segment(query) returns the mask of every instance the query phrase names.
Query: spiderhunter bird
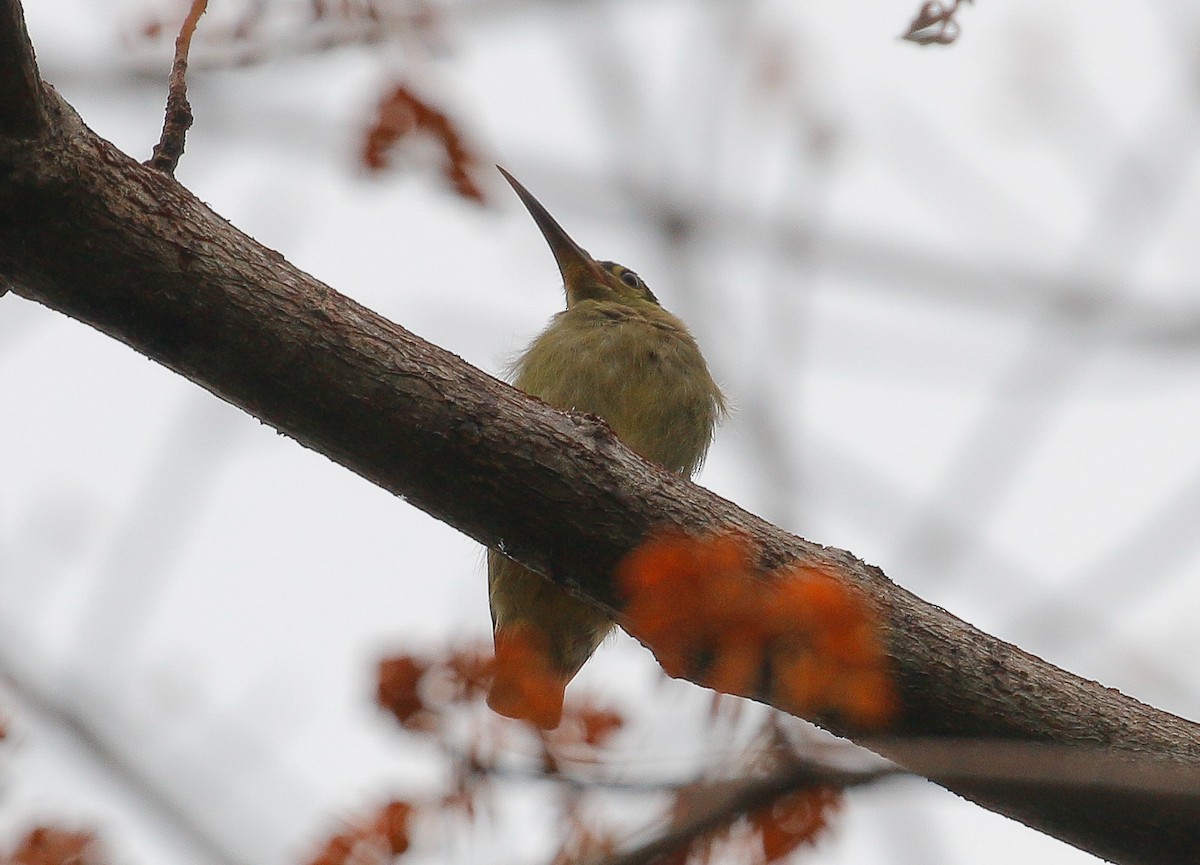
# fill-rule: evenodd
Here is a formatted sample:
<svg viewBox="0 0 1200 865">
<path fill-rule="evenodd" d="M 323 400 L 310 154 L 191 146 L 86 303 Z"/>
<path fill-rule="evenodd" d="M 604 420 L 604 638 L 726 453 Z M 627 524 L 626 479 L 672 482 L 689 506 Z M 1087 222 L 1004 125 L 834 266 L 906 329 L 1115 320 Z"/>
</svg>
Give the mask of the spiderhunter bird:
<svg viewBox="0 0 1200 865">
<path fill-rule="evenodd" d="M 576 243 L 530 192 L 501 167 L 502 172 L 537 224 L 558 264 L 564 284 L 566 308 L 555 316 L 512 365 L 513 385 L 559 409 L 592 413 L 603 418 L 626 445 L 642 456 L 688 478 L 699 468 L 712 440 L 715 426 L 726 410 L 724 399 L 695 341 L 683 322 L 665 309 L 635 271 L 614 262 L 597 260 Z M 559 724 L 565 687 L 614 626 L 608 615 L 495 551 L 488 551 L 489 596 L 497 655 L 497 673 L 487 701 L 494 711 L 551 728 Z M 518 643 L 536 653 L 541 669 L 536 700 L 529 697 L 529 654 L 506 651 Z"/>
</svg>

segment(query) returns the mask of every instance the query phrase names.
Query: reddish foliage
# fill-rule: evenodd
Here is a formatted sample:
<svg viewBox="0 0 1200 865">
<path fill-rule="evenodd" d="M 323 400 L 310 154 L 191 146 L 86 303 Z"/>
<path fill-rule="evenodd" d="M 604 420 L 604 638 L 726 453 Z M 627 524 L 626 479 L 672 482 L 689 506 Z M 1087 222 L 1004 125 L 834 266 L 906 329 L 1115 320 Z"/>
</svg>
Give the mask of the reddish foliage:
<svg viewBox="0 0 1200 865">
<path fill-rule="evenodd" d="M 87 832 L 73 832 L 54 827 L 38 826 L 29 831 L 12 854 L 2 860 L 13 865 L 100 865 L 104 860 L 95 836 Z"/>
<path fill-rule="evenodd" d="M 332 836 L 321 852 L 315 857 L 309 861 L 308 865 L 345 865 L 351 858 L 359 839 L 352 833 L 344 833 Z"/>
<path fill-rule="evenodd" d="M 420 728 L 425 725 L 426 706 L 421 696 L 420 687 L 422 680 L 429 669 L 429 663 L 409 655 L 402 655 L 382 660 L 379 667 L 377 703 L 394 715 L 402 726 Z"/>
<path fill-rule="evenodd" d="M 815 704 L 848 699 L 855 691 L 836 668 L 838 663 L 875 662 L 873 628 L 864 627 L 859 603 L 826 574 L 787 574 L 790 583 L 780 586 L 748 578 L 750 547 L 740 538 L 727 536 L 703 541 L 675 538 L 647 558 L 670 565 L 647 572 L 648 581 L 658 587 L 689 588 L 678 580 L 693 579 L 696 564 L 713 565 L 726 584 L 716 581 L 694 601 L 712 616 L 711 631 L 719 634 L 723 607 L 734 611 L 734 630 L 746 635 L 769 633 L 773 664 L 784 658 L 799 682 L 813 691 Z M 475 647 L 458 648 L 437 659 L 401 655 L 380 663 L 380 693 L 391 695 L 389 707 L 406 728 L 441 739 L 457 727 L 443 723 L 452 708 L 476 706 L 495 674 L 514 689 L 529 728 L 547 727 L 550 714 L 561 708 L 562 723 L 549 737 L 538 731 L 543 777 L 561 773 L 560 754 L 573 752 L 572 761 L 580 761 L 579 748 L 602 749 L 627 722 L 622 714 L 586 701 L 562 704 L 562 689 L 540 678 L 558 679 L 547 667 L 545 649 L 534 632 L 518 629 L 502 637 L 494 663 Z M 719 861 L 722 855 L 761 865 L 776 861 L 817 838 L 841 803 L 840 792 L 822 787 L 788 794 L 758 812 L 739 817 L 731 813 L 724 827 L 695 836 L 682 829 L 699 817 L 706 823 L 715 807 L 719 813 L 739 782 L 695 783 L 675 790 L 667 834 L 679 832 L 679 846 L 655 860 L 656 865 Z M 410 848 L 410 825 L 418 805 L 394 801 L 371 818 L 332 837 L 309 865 L 384 865 Z M 455 782 L 448 793 L 425 806 L 428 816 L 475 818 L 477 797 L 490 788 L 488 748 L 449 746 L 456 759 Z M 565 839 L 553 862 L 564 865 L 607 858 L 619 846 L 613 831 L 585 823 L 576 798 L 565 798 L 560 824 Z M 686 593 L 675 595 L 676 604 L 662 604 L 662 598 L 642 598 L 652 621 L 688 630 L 690 621 L 668 613 Z M 497 716 L 484 714 L 472 740 L 478 742 L 496 741 Z M 761 649 L 741 653 L 755 658 L 752 679 L 757 679 Z M 725 670 L 731 681 L 743 675 L 730 663 Z M 819 662 L 820 654 L 831 655 L 836 661 Z M 765 599 L 754 600 L 757 591 L 767 591 Z M 886 678 L 875 690 L 887 690 Z M 879 706 L 873 693 L 869 707 Z M 778 687 L 799 687 L 787 681 Z"/>
<path fill-rule="evenodd" d="M 369 865 L 376 862 L 384 863 L 406 852 L 410 846 L 409 824 L 415 809 L 409 802 L 393 801 L 384 806 L 374 817 L 331 837 L 321 851 L 313 858 L 309 860 L 308 865 Z"/>
<path fill-rule="evenodd" d="M 841 580 L 815 567 L 798 566 L 763 575 L 753 565 L 753 547 L 743 535 L 727 533 L 698 538 L 673 533 L 648 540 L 623 560 L 617 571 L 618 585 L 627 598 L 625 613 L 628 630 L 651 647 L 666 672 L 675 677 L 695 674 L 702 661 L 704 684 L 726 693 L 770 697 L 787 710 L 804 715 L 835 713 L 864 728 L 884 726 L 893 715 L 897 704 L 884 646 L 873 612 L 864 598 Z M 769 686 L 762 679 L 769 669 L 773 680 Z"/>
<path fill-rule="evenodd" d="M 894 716 L 898 702 L 883 639 L 872 612 L 861 596 L 830 575 L 818 570 L 802 568 L 790 571 L 780 583 L 767 626 L 769 631 L 778 636 L 776 696 L 783 707 L 802 714 L 835 710 L 851 722 L 865 728 L 883 728 Z"/>
<path fill-rule="evenodd" d="M 768 687 L 777 703 L 799 712 L 837 712 L 861 724 L 885 722 L 892 712 L 892 686 L 881 639 L 865 600 L 822 569 L 792 567 L 763 575 L 754 570 L 755 550 L 743 536 L 726 533 L 697 539 L 676 534 L 651 540 L 622 563 L 617 576 L 629 599 L 626 611 L 630 629 L 653 647 L 667 669 L 687 673 L 701 658 L 706 681 L 744 694 Z M 500 634 L 494 660 L 473 646 L 449 651 L 438 659 L 401 655 L 380 663 L 380 700 L 406 728 L 452 743 L 460 727 L 446 722 L 454 708 L 478 709 L 478 699 L 490 689 L 489 702 L 538 731 L 542 777 L 559 775 L 563 753 L 578 763 L 580 748 L 602 749 L 627 722 L 622 714 L 585 701 L 564 705 L 561 679 L 550 665 L 545 639 L 537 630 L 519 626 Z M 711 825 L 740 785 L 728 782 L 694 784 L 676 791 L 666 838 L 677 832 L 679 846 L 655 861 L 671 865 L 717 861 L 726 854 L 757 865 L 779 861 L 818 836 L 842 801 L 839 791 L 822 787 L 788 794 L 754 814 L 728 813 L 724 827 L 693 836 L 689 824 Z M 382 865 L 407 850 L 414 805 L 396 801 L 361 826 L 334 836 L 311 865 Z M 426 807 L 430 816 L 474 818 L 478 796 L 490 789 L 490 745 L 451 746 L 456 765 L 452 790 Z M 560 822 L 565 839 L 554 861 L 560 865 L 607 857 L 617 846 L 613 832 L 586 824 L 576 798 L 565 798 Z M 478 720 L 472 742 L 492 743 L 504 740 L 495 715 L 467 715 Z M 758 759 L 752 777 L 769 768 Z M 552 735 L 540 732 L 563 721 Z"/>
<path fill-rule="evenodd" d="M 470 701 L 485 695 L 491 685 L 495 672 L 495 659 L 483 651 L 470 648 L 461 648 L 452 652 L 445 662 L 449 680 L 455 689 L 454 696 L 457 701 Z"/>
<path fill-rule="evenodd" d="M 410 845 L 409 824 L 414 809 L 411 804 L 401 801 L 393 801 L 380 810 L 376 817 L 371 829 L 387 842 L 392 855 L 397 856 L 407 851 Z"/>
<path fill-rule="evenodd" d="M 624 717 L 615 711 L 600 709 L 589 705 L 575 711 L 581 723 L 583 742 L 592 747 L 603 747 L 611 737 L 625 725 Z"/>
<path fill-rule="evenodd" d="M 443 168 L 444 175 L 459 194 L 479 203 L 485 202 L 483 192 L 472 176 L 478 162 L 475 155 L 466 144 L 464 135 L 448 115 L 420 97 L 405 85 L 399 84 L 380 101 L 375 120 L 364 137 L 362 161 L 369 168 L 376 171 L 388 168 L 390 152 L 401 140 L 417 133 L 424 133 L 436 141 L 442 148 L 445 158 Z"/>
<path fill-rule="evenodd" d="M 696 539 L 673 534 L 648 541 L 628 555 L 617 568 L 618 587 L 628 596 L 625 612 L 629 631 L 651 646 L 664 669 L 670 676 L 685 677 L 697 658 L 711 653 L 724 668 L 714 672 L 714 678 L 727 685 L 718 690 L 748 691 L 753 682 L 734 682 L 744 661 L 740 656 L 760 618 L 761 606 L 747 580 L 740 577 L 750 570 L 746 544 L 732 534 Z"/>
<path fill-rule="evenodd" d="M 706 863 L 725 860 L 755 863 L 771 863 L 786 857 L 803 844 L 814 844 L 843 800 L 837 789 L 816 787 L 782 795 L 757 812 L 740 817 L 730 816 L 729 822 L 716 829 L 694 836 L 681 831 L 681 843 L 669 853 L 655 860 L 655 864 L 683 865 L 689 861 Z M 721 784 L 714 786 L 702 782 L 676 790 L 671 820 L 677 831 L 698 816 L 707 817 L 714 806 L 720 814 L 724 810 L 725 794 L 737 785 Z"/>
<path fill-rule="evenodd" d="M 495 658 L 479 647 L 470 646 L 453 649 L 440 658 L 424 658 L 404 653 L 380 661 L 376 701 L 396 718 L 403 727 L 415 732 L 436 733 L 441 729 L 443 715 L 455 706 L 468 706 L 487 696 L 496 711 L 540 730 L 549 729 L 566 720 L 556 734 L 555 745 L 601 747 L 625 723 L 622 715 L 587 701 L 564 705 L 563 681 L 550 664 L 543 639 L 534 630 L 520 626 L 501 634 Z"/>
<path fill-rule="evenodd" d="M 840 807 L 842 800 L 841 791 L 818 787 L 792 793 L 779 798 L 768 807 L 750 817 L 750 824 L 756 831 L 761 848 L 763 862 L 770 863 L 783 858 L 803 844 L 813 843 L 828 823 L 832 813 Z"/>
</svg>

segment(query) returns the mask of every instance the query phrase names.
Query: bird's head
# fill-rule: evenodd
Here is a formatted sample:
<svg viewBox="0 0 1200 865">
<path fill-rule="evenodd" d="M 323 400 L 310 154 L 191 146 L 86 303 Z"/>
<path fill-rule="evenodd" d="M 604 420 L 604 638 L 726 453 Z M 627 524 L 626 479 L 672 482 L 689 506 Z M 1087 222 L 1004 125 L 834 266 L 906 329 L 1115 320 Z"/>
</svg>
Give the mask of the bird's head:
<svg viewBox="0 0 1200 865">
<path fill-rule="evenodd" d="M 573 240 L 535 197 L 508 172 L 496 166 L 517 193 L 540 229 L 555 257 L 562 275 L 568 308 L 584 300 L 612 301 L 632 306 L 649 304 L 658 305 L 657 299 L 635 271 L 614 262 L 596 260 Z"/>
</svg>

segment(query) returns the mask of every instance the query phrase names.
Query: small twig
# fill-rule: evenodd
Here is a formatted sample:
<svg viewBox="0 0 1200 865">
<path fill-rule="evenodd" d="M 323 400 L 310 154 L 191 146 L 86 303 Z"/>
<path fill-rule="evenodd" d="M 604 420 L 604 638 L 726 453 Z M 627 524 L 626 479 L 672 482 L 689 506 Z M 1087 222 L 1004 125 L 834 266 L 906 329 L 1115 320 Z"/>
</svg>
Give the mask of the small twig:
<svg viewBox="0 0 1200 865">
<path fill-rule="evenodd" d="M 833 768 L 814 761 L 796 762 L 794 756 L 790 768 L 783 773 L 777 772 L 769 776 L 751 779 L 734 777 L 719 779 L 697 777 L 685 780 L 663 778 L 657 779 L 624 780 L 601 776 L 589 776 L 561 771 L 549 773 L 538 767 L 506 765 L 470 760 L 470 771 L 477 776 L 517 781 L 546 782 L 580 790 L 601 790 L 639 795 L 660 795 L 665 792 L 674 793 L 703 786 L 715 791 L 719 789 L 740 789 L 750 785 L 761 785 L 765 782 L 777 783 L 781 777 L 794 778 L 797 772 L 801 772 L 805 781 L 815 779 L 823 786 L 858 786 L 860 776 L 868 781 L 878 777 L 909 774 L 904 768 L 889 764 L 870 769 L 852 771 Z M 453 759 L 468 760 L 467 754 L 448 748 L 445 752 Z"/>
<path fill-rule="evenodd" d="M 18 0 L 0 0 L 0 135 L 25 138 L 36 136 L 44 129 L 45 117 L 40 79 L 33 51 L 26 28 L 22 8 Z M 0 285 L 0 294 L 7 290 Z"/>
<path fill-rule="evenodd" d="M 937 44 L 948 45 L 957 41 L 962 29 L 955 17 L 962 2 L 971 2 L 971 0 L 927 0 L 911 23 L 909 29 L 901 38 L 921 45 Z"/>
<path fill-rule="evenodd" d="M 197 858 L 221 865 L 250 865 L 249 861 L 241 859 L 224 849 L 219 839 L 209 832 L 203 821 L 176 800 L 154 779 L 149 777 L 128 759 L 92 722 L 88 717 L 47 691 L 44 682 L 36 682 L 15 669 L 7 657 L 0 656 L 0 682 L 22 712 L 34 718 L 37 722 L 55 725 L 72 739 L 72 746 L 76 746 L 125 791 L 133 802 L 158 825 L 174 832 L 192 845 L 199 854 Z"/>
<path fill-rule="evenodd" d="M 728 825 L 739 818 L 760 811 L 785 794 L 821 787 L 826 787 L 840 790 L 874 783 L 885 778 L 907 774 L 901 767 L 889 766 L 860 771 L 841 770 L 807 761 L 803 761 L 759 780 L 747 781 L 720 782 L 712 787 L 714 802 L 711 807 L 678 824 L 642 845 L 621 853 L 595 859 L 588 865 L 647 865 L 710 832 Z"/>
<path fill-rule="evenodd" d="M 169 80 L 169 89 L 162 133 L 159 143 L 154 147 L 152 157 L 145 164 L 150 167 L 172 175 L 184 150 L 185 136 L 193 121 L 191 107 L 186 96 L 186 74 L 191 41 L 199 19 L 206 9 L 208 0 L 193 0 L 191 8 L 182 25 L 175 43 L 175 53 Z"/>
</svg>

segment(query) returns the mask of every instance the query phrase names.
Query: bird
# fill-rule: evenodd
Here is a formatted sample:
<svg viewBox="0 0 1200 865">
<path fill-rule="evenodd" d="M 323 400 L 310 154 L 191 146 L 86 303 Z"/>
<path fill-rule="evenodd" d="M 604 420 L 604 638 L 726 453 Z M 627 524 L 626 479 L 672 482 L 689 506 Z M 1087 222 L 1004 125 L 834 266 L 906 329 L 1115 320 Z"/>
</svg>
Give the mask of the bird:
<svg viewBox="0 0 1200 865">
<path fill-rule="evenodd" d="M 566 233 L 545 207 L 505 169 L 497 166 L 531 215 L 555 257 L 563 282 L 566 304 L 509 368 L 513 385 L 558 409 L 594 414 L 605 420 L 618 438 L 641 457 L 689 478 L 701 467 L 720 420 L 726 415 L 726 402 L 692 334 L 678 317 L 665 310 L 638 273 L 616 262 L 595 259 Z M 492 549 L 487 554 L 488 583 L 496 662 L 488 703 L 495 712 L 551 729 L 559 725 L 566 686 L 615 625 L 608 614 Z"/>
</svg>

